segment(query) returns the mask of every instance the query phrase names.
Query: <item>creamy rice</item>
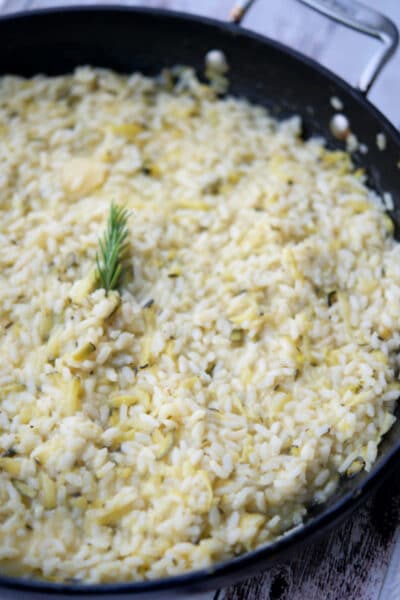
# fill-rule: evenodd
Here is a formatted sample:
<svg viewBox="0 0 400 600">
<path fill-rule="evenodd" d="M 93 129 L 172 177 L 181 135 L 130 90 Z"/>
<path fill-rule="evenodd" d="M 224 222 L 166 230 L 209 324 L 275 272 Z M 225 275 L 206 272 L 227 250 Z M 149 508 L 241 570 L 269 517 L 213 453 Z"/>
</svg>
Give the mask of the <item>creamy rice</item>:
<svg viewBox="0 0 400 600">
<path fill-rule="evenodd" d="M 118 581 L 158 577 L 206 566 L 269 542 L 303 521 L 309 503 L 322 501 L 335 491 L 339 477 L 372 467 L 382 435 L 391 427 L 398 390 L 396 350 L 399 346 L 400 246 L 392 239 L 393 226 L 381 199 L 366 187 L 363 171 L 355 170 L 347 153 L 328 151 L 321 140 L 301 141 L 298 117 L 278 123 L 262 108 L 234 98 L 218 99 L 210 87 L 199 84 L 190 70 L 152 80 L 136 74 L 126 78 L 108 71 L 80 68 L 70 77 L 24 79 L 4 76 L 0 83 L 0 206 L 1 210 L 0 335 L 0 568 L 3 573 L 31 575 L 50 580 Z M 96 280 L 95 255 L 112 200 L 129 208 L 129 248 L 120 292 L 104 293 Z"/>
</svg>

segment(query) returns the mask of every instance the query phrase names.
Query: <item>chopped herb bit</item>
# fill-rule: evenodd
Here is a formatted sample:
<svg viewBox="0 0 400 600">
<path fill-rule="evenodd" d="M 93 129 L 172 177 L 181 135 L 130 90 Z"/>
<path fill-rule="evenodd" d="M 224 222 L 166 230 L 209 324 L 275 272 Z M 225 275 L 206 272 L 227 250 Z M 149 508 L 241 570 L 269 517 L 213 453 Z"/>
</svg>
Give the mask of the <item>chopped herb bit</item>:
<svg viewBox="0 0 400 600">
<path fill-rule="evenodd" d="M 336 291 L 332 291 L 328 293 L 327 300 L 328 306 L 331 307 L 337 300 L 337 293 Z"/>
<path fill-rule="evenodd" d="M 242 329 L 234 329 L 231 331 L 230 338 L 231 342 L 237 344 L 239 344 L 243 342 L 244 338 L 244 330 Z"/>
<path fill-rule="evenodd" d="M 5 451 L 2 455 L 2 457 L 9 457 L 11 458 L 17 455 L 17 451 L 13 448 L 11 447 Z"/>
<path fill-rule="evenodd" d="M 117 288 L 123 271 L 122 263 L 127 246 L 127 239 L 128 233 L 127 222 L 129 218 L 129 212 L 124 208 L 116 205 L 112 202 L 109 214 L 106 230 L 102 239 L 99 240 L 99 251 L 96 255 L 96 262 L 101 286 L 105 289 L 106 293 Z"/>
<path fill-rule="evenodd" d="M 150 167 L 146 166 L 142 166 L 141 170 L 142 174 L 146 176 L 150 176 L 152 172 Z"/>
<path fill-rule="evenodd" d="M 168 277 L 171 278 L 175 278 L 179 277 L 179 274 L 177 273 L 171 272 L 173 273 L 168 273 Z"/>
<path fill-rule="evenodd" d="M 205 194 L 213 195 L 217 195 L 220 193 L 221 189 L 222 182 L 220 178 L 218 178 L 208 183 L 203 187 L 202 192 Z"/>
<path fill-rule="evenodd" d="M 209 363 L 208 364 L 205 370 L 206 374 L 210 376 L 211 378 L 213 375 L 214 370 L 217 362 L 213 361 Z"/>
<path fill-rule="evenodd" d="M 139 368 L 142 369 L 144 369 L 148 367 L 149 365 L 150 364 L 146 363 L 145 364 L 140 366 Z"/>
<path fill-rule="evenodd" d="M 154 303 L 154 299 L 151 299 L 147 301 L 143 306 L 144 309 L 150 308 L 152 307 Z"/>
</svg>

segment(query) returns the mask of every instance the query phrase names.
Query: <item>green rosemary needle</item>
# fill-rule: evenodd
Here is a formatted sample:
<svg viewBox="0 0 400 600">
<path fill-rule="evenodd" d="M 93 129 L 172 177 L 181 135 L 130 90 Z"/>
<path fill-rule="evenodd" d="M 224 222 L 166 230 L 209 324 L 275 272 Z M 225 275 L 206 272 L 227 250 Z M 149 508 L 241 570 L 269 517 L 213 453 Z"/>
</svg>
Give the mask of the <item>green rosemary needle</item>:
<svg viewBox="0 0 400 600">
<path fill-rule="evenodd" d="M 130 215 L 127 209 L 116 205 L 112 203 L 110 209 L 106 230 L 102 238 L 99 239 L 99 250 L 96 254 L 96 263 L 101 286 L 105 289 L 106 293 L 117 288 L 123 271 L 123 266 L 122 262 L 127 248 L 127 241 L 128 232 L 127 223 Z"/>
</svg>

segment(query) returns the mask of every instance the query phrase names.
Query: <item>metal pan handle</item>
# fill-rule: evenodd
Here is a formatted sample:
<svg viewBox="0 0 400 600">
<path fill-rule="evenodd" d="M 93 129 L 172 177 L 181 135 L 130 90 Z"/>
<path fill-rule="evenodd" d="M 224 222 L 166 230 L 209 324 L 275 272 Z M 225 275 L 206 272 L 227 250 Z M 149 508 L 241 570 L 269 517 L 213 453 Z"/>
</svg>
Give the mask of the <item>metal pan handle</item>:
<svg viewBox="0 0 400 600">
<path fill-rule="evenodd" d="M 298 0 L 311 8 L 348 27 L 378 39 L 382 44 L 378 51 L 374 54 L 362 72 L 357 87 L 362 94 L 366 95 L 377 77 L 398 46 L 399 34 L 397 27 L 389 18 L 355 0 Z M 238 0 L 231 12 L 231 21 L 240 24 L 244 16 L 255 0 Z"/>
</svg>

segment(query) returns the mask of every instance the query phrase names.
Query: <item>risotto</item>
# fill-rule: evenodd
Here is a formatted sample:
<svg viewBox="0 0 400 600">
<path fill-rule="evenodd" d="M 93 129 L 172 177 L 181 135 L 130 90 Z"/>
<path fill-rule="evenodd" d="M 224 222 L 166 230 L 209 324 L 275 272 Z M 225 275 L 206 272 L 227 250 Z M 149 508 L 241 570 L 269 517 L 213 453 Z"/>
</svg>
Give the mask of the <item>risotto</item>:
<svg viewBox="0 0 400 600">
<path fill-rule="evenodd" d="M 209 565 L 266 544 L 303 522 L 310 502 L 321 502 L 334 492 L 339 478 L 372 467 L 381 438 L 394 422 L 393 409 L 399 393 L 397 350 L 400 344 L 400 251 L 382 198 L 367 187 L 362 169 L 355 169 L 347 153 L 327 150 L 322 139 L 301 140 L 299 117 L 278 123 L 265 109 L 231 97 L 219 98 L 210 86 L 198 82 L 190 69 L 168 72 L 153 80 L 137 74 L 127 77 L 108 71 L 80 67 L 72 76 L 23 78 L 7 76 L 0 80 L 0 554 L 0 572 L 59 581 L 107 582 L 159 577 Z M 127 246 L 119 289 L 106 293 L 99 280 L 95 257 L 112 202 L 129 210 Z"/>
</svg>

